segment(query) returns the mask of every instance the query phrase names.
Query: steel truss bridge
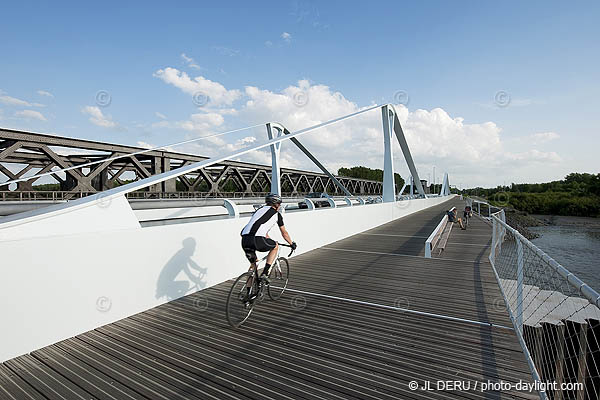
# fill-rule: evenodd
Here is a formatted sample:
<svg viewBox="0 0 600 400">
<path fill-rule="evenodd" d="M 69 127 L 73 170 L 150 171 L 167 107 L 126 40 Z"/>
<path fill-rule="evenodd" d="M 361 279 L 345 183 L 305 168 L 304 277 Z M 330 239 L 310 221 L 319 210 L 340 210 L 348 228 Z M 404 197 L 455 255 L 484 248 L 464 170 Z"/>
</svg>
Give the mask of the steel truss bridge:
<svg viewBox="0 0 600 400">
<path fill-rule="evenodd" d="M 10 180 L 26 178 L 28 173 L 38 175 L 50 172 L 57 168 L 64 169 L 96 162 L 93 166 L 70 169 L 64 172 L 62 176 L 56 173 L 49 174 L 60 187 L 59 191 L 35 191 L 34 185 L 40 176 L 18 182 L 12 192 L 7 185 L 0 185 L 0 200 L 29 200 L 33 199 L 66 200 L 104 191 L 125 184 L 124 174 L 133 175 L 135 181 L 193 164 L 209 158 L 189 154 L 158 150 L 148 151 L 144 148 L 5 129 L 0 129 L 0 172 Z M 270 191 L 272 171 L 271 166 L 227 160 L 148 187 L 142 191 L 129 193 L 127 197 L 142 198 L 236 197 L 246 197 L 260 195 Z M 346 194 L 336 183 L 336 179 L 352 195 L 381 195 L 383 188 L 382 182 L 338 176 L 334 177 L 329 174 L 285 168 L 280 168 L 281 190 L 283 195 L 296 196 L 312 192 L 324 192 L 334 195 Z"/>
</svg>

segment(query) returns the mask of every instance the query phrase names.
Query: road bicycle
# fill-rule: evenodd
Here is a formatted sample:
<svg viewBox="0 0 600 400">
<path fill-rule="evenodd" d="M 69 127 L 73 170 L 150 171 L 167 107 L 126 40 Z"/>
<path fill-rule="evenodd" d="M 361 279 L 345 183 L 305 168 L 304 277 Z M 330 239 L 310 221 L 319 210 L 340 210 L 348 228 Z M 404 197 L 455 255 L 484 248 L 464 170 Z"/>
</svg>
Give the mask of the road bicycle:
<svg viewBox="0 0 600 400">
<path fill-rule="evenodd" d="M 267 255 L 256 263 L 246 272 L 242 274 L 236 279 L 231 288 L 228 295 L 226 309 L 227 320 L 232 327 L 237 328 L 243 324 L 248 319 L 254 308 L 257 304 L 263 301 L 266 291 L 271 300 L 278 300 L 283 294 L 288 285 L 289 277 L 289 263 L 286 257 L 280 256 L 281 247 L 292 247 L 287 244 L 277 243 L 279 244 L 277 256 L 275 261 L 271 267 L 269 274 L 270 284 L 265 284 L 263 280 L 259 279 L 259 265 L 265 266 Z M 294 250 L 293 248 L 287 257 L 289 257 L 293 254 Z"/>
<path fill-rule="evenodd" d="M 467 212 L 464 212 L 463 215 L 461 227 L 464 230 L 466 230 L 469 225 L 469 221 L 472 216 L 471 211 Z"/>
</svg>

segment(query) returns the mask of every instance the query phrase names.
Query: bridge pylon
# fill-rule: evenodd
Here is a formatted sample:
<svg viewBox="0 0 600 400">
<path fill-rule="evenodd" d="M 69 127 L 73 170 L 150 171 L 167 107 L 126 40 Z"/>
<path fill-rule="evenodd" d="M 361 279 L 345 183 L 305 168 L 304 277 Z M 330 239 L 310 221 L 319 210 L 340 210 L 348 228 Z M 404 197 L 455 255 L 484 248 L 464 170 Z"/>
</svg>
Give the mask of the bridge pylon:
<svg viewBox="0 0 600 400">
<path fill-rule="evenodd" d="M 422 185 L 402 128 L 396 111 L 393 105 L 388 104 L 381 107 L 382 111 L 382 116 L 384 139 L 384 169 L 383 192 L 383 202 L 392 202 L 396 200 L 393 157 L 392 142 L 392 134 L 394 132 L 406 161 L 411 175 L 413 179 L 417 190 L 420 195 L 426 198 L 426 194 Z"/>
</svg>

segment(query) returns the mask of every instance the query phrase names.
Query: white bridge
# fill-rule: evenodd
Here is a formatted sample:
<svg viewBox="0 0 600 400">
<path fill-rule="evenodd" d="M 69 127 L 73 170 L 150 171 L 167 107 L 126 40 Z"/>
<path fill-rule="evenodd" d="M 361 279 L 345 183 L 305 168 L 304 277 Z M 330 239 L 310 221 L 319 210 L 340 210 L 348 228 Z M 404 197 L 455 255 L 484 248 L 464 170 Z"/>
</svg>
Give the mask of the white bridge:
<svg viewBox="0 0 600 400">
<path fill-rule="evenodd" d="M 512 315 L 523 308 L 498 283 L 510 278 L 523 300 L 524 283 L 522 246 L 519 261 L 502 267 L 502 245 L 508 228 L 499 228 L 488 203 L 487 216 L 473 217 L 467 230 L 452 229 L 446 212 L 455 207 L 461 212 L 465 201 L 451 194 L 447 172 L 440 193 L 426 195 L 394 106 L 388 105 L 372 107 L 291 133 L 279 123 L 266 123 L 269 141 L 156 175 L 91 196 L 0 218 L 0 302 L 2 321 L 0 363 L 0 398 L 141 398 L 145 399 L 230 398 L 446 398 L 445 392 L 430 392 L 424 397 L 407 383 L 443 380 L 497 380 L 534 382 L 546 376 L 527 348 L 522 316 Z M 291 261 L 290 288 L 281 301 L 262 305 L 247 324 L 248 335 L 225 326 L 224 299 L 231 279 L 248 269 L 240 244 L 240 232 L 260 200 L 128 201 L 127 194 L 263 148 L 270 148 L 272 159 L 271 193 L 281 193 L 280 160 L 281 144 L 290 140 L 344 191 L 347 196 L 326 198 L 329 207 L 317 208 L 311 199 L 286 199 L 285 223 L 299 247 Z M 352 196 L 300 141 L 301 136 L 368 112 L 382 112 L 384 174 L 381 198 Z M 411 196 L 400 196 L 395 186 L 393 144 L 397 140 L 410 173 Z M 593 289 L 579 285 L 583 300 L 569 302 L 580 308 L 595 306 Z M 526 399 L 539 393 L 503 388 L 502 394 Z M 248 378 L 249 357 L 260 357 L 257 375 Z M 579 378 L 594 385 L 594 372 L 584 368 Z M 257 354 L 251 344 L 263 343 L 273 353 Z M 512 277 L 512 264 L 522 269 Z M 28 178 L 23 178 L 1 183 L 11 184 Z"/>
</svg>

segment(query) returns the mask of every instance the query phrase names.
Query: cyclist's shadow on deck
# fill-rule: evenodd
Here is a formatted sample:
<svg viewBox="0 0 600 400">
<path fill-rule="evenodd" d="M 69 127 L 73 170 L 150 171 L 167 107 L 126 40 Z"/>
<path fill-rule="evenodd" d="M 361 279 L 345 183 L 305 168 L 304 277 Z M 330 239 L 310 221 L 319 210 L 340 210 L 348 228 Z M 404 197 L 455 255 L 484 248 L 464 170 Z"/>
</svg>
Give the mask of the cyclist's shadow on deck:
<svg viewBox="0 0 600 400">
<path fill-rule="evenodd" d="M 207 286 L 205 278 L 207 269 L 200 267 L 192 258 L 196 248 L 196 242 L 194 238 L 188 237 L 182 241 L 183 247 L 179 250 L 170 258 L 161 271 L 157 283 L 156 296 L 157 300 L 165 296 L 169 301 L 178 298 L 190 293 L 193 289 L 198 290 L 202 289 Z"/>
</svg>

